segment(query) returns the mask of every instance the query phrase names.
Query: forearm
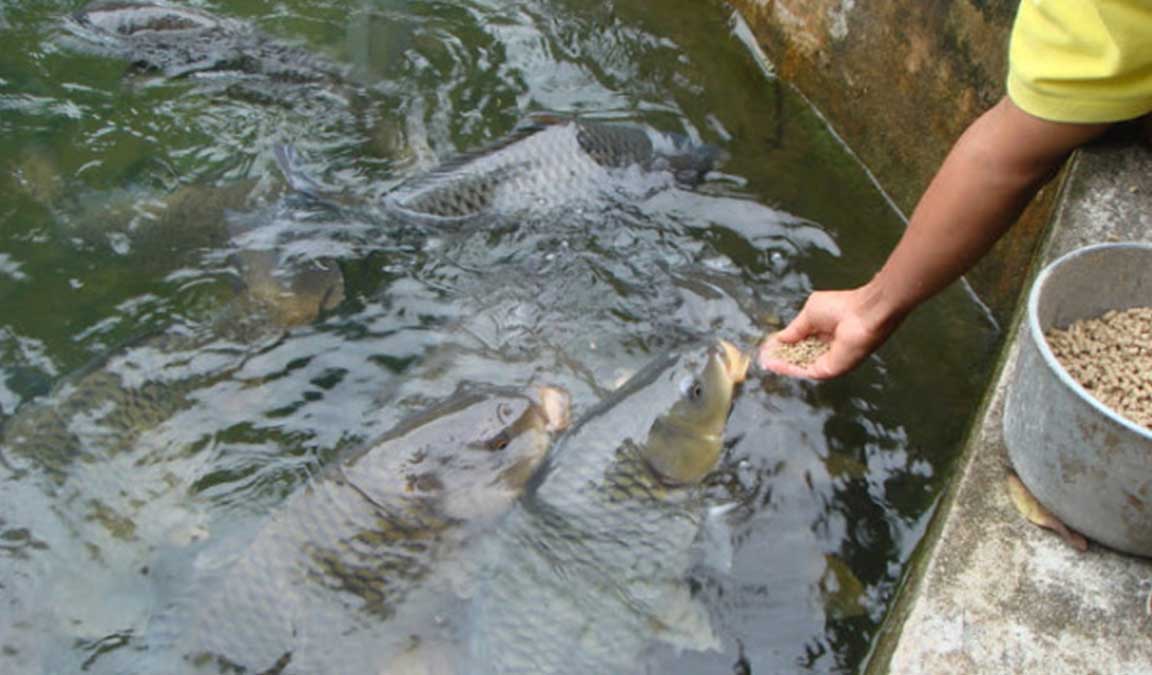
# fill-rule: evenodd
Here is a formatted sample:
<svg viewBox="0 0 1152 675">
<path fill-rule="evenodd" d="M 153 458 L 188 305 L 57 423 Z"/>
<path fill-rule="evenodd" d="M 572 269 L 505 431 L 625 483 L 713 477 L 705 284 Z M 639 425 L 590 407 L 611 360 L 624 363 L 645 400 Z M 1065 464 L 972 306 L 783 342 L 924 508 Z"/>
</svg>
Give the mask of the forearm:
<svg viewBox="0 0 1152 675">
<path fill-rule="evenodd" d="M 914 211 L 907 230 L 881 270 L 866 287 L 876 322 L 897 322 L 906 313 L 963 275 L 994 243 L 1008 229 L 1041 186 L 1055 173 L 1070 151 L 1102 132 L 1108 125 L 1069 125 L 1052 123 L 1028 116 L 1005 99 L 970 126 L 953 148 Z"/>
<path fill-rule="evenodd" d="M 853 368 L 883 343 L 907 313 L 964 274 L 1011 225 L 1036 192 L 1057 169 L 1071 151 L 1104 131 L 1108 126 L 1055 123 L 1030 116 L 1005 99 L 970 126 L 954 146 L 915 209 L 905 233 L 879 272 L 866 285 L 846 291 L 824 291 L 811 294 L 800 313 L 787 327 L 761 344 L 758 359 L 763 368 L 787 375 L 820 379 L 835 377 Z M 829 351 L 807 367 L 793 365 L 773 356 L 777 344 L 790 344 L 812 336 L 830 344 Z"/>
</svg>

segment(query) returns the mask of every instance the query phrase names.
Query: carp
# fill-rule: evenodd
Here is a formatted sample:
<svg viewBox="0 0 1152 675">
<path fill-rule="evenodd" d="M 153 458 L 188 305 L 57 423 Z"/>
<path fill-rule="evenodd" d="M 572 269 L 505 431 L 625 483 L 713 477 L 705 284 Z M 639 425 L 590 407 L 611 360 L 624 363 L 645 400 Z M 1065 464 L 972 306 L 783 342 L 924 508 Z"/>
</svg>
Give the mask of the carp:
<svg viewBox="0 0 1152 675">
<path fill-rule="evenodd" d="M 144 336 L 60 381 L 48 395 L 21 404 L 0 425 L 0 476 L 5 482 L 0 509 L 0 528 L 6 538 L 23 531 L 33 544 L 24 553 L 0 558 L 0 585 L 21 590 L 9 595 L 0 629 L 8 644 L 23 645 L 15 662 L 43 662 L 30 672 L 80 672 L 83 650 L 59 649 L 57 638 L 75 645 L 138 629 L 146 621 L 148 594 L 139 591 L 156 548 L 196 539 L 202 530 L 202 517 L 186 498 L 205 466 L 204 442 L 213 442 L 228 425 L 204 398 L 205 392 L 226 391 L 220 406 L 243 415 L 245 378 L 241 371 L 251 356 L 273 344 L 293 322 L 311 321 L 343 297 L 343 275 L 336 263 L 318 262 L 297 274 L 268 270 L 268 256 L 251 254 L 242 273 L 252 284 L 236 293 L 210 324 L 190 327 L 175 325 L 156 335 Z"/>
<path fill-rule="evenodd" d="M 469 620 L 465 671 L 471 675 L 521 673 L 534 675 L 644 672 L 640 660 L 645 648 L 656 639 L 701 648 L 718 646 L 706 612 L 690 599 L 686 576 L 698 552 L 693 549 L 709 510 L 700 481 L 714 469 L 724 449 L 724 432 L 736 386 L 745 377 L 749 359 L 729 343 L 722 342 L 705 351 L 666 358 L 638 373 L 604 404 L 581 419 L 559 442 L 524 496 L 493 537 L 476 590 Z"/>
<path fill-rule="evenodd" d="M 461 551 L 472 537 L 510 508 L 544 457 L 553 433 L 568 425 L 568 395 L 560 389 L 542 386 L 535 398 L 498 389 L 466 389 L 335 462 L 286 501 L 237 552 L 202 551 L 193 565 L 197 574 L 185 604 L 177 601 L 170 615 L 178 622 L 174 653 L 196 668 L 208 664 L 251 672 L 302 673 L 366 673 L 403 654 L 411 642 L 434 630 L 438 594 L 456 595 L 453 567 L 468 564 Z M 227 548 L 232 542 L 225 536 L 214 547 Z"/>
<path fill-rule="evenodd" d="M 77 459 L 91 460 L 130 451 L 143 433 L 191 405 L 188 395 L 209 382 L 226 376 L 230 369 L 211 368 L 197 376 L 175 377 L 162 374 L 165 364 L 190 362 L 196 352 L 221 339 L 249 346 L 310 322 L 344 300 L 344 280 L 339 266 L 333 260 L 315 260 L 296 270 L 285 269 L 276 251 L 242 251 L 233 256 L 241 279 L 239 291 L 217 312 L 208 326 L 193 332 L 174 330 L 142 338 L 124 349 L 95 362 L 58 384 L 47 397 L 24 404 L 0 425 L 0 449 L 19 460 L 28 461 L 57 483 L 65 480 L 69 465 Z M 187 366 L 175 369 L 187 375 Z"/>
<path fill-rule="evenodd" d="M 666 186 L 671 181 L 691 186 L 701 181 L 721 155 L 714 146 L 691 142 L 686 136 L 659 132 L 648 127 L 540 115 L 502 140 L 482 150 L 462 156 L 428 173 L 405 182 L 386 195 L 385 204 L 404 215 L 443 220 L 459 220 L 490 213 L 541 212 L 571 206 L 592 195 L 635 187 L 640 194 Z M 646 175 L 622 181 L 619 172 L 635 167 Z"/>
<path fill-rule="evenodd" d="M 127 60 L 140 69 L 160 72 L 169 79 L 210 72 L 232 72 L 290 82 L 343 81 L 343 69 L 301 48 L 272 38 L 245 22 L 190 8 L 139 2 L 95 2 L 72 14 L 65 23 L 65 28 L 74 40 L 74 45 L 102 54 Z"/>
</svg>

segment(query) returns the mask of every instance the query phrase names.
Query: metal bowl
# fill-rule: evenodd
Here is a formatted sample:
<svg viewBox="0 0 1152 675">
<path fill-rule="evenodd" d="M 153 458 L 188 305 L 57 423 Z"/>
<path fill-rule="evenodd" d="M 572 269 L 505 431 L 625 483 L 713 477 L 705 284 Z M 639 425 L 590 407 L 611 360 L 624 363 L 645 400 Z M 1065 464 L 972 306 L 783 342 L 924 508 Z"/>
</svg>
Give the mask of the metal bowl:
<svg viewBox="0 0 1152 675">
<path fill-rule="evenodd" d="M 1004 421 L 1004 439 L 1015 470 L 1037 500 L 1073 529 L 1109 547 L 1144 556 L 1152 556 L 1152 431 L 1125 418 L 1095 399 L 1060 366 L 1043 335 L 1051 328 L 1064 329 L 1077 320 L 1095 318 L 1109 311 L 1152 305 L 1152 243 L 1134 242 L 1091 245 L 1072 251 L 1049 264 L 1036 279 L 1028 299 L 1026 326 L 1021 328 L 1019 357 L 1008 385 Z"/>
</svg>

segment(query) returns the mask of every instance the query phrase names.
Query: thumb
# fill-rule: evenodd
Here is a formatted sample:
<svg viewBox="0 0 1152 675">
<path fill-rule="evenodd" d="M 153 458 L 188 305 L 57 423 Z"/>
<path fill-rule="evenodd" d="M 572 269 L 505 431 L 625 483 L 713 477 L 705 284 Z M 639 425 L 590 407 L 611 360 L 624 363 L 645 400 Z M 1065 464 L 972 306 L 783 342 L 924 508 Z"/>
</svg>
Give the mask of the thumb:
<svg viewBox="0 0 1152 675">
<path fill-rule="evenodd" d="M 838 377 L 852 370 L 867 356 L 868 351 L 848 346 L 842 341 L 833 340 L 830 350 L 820 357 L 808 368 L 807 376 L 813 379 L 829 379 Z"/>
</svg>

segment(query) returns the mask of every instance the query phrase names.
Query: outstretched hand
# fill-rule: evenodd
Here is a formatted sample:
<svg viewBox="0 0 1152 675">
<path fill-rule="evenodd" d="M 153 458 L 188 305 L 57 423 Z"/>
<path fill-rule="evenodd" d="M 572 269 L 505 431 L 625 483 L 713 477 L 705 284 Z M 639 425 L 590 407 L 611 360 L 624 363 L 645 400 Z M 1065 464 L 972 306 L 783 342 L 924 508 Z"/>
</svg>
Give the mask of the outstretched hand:
<svg viewBox="0 0 1152 675">
<path fill-rule="evenodd" d="M 911 310 L 962 276 L 993 244 L 1015 220 L 1039 188 L 1051 177 L 1071 151 L 1105 132 L 1110 123 L 1079 124 L 1049 121 L 1025 112 L 1006 97 L 969 126 L 953 148 L 921 198 L 899 243 L 870 282 L 853 290 L 814 292 L 791 324 L 761 345 L 757 359 L 762 368 L 786 375 L 816 379 L 834 378 L 848 372 L 878 348 Z M 778 343 L 791 344 L 810 336 L 827 342 L 829 349 L 808 366 L 798 367 L 772 355 Z"/>
<path fill-rule="evenodd" d="M 899 318 L 887 316 L 878 310 L 875 294 L 865 287 L 844 291 L 819 291 L 811 295 L 800 312 L 787 327 L 767 338 L 759 347 L 757 360 L 762 369 L 788 376 L 821 380 L 834 378 L 849 372 L 883 344 L 899 322 Z M 830 349 L 809 365 L 801 366 L 782 360 L 774 355 L 779 344 L 792 344 L 811 337 L 828 342 Z"/>
</svg>

